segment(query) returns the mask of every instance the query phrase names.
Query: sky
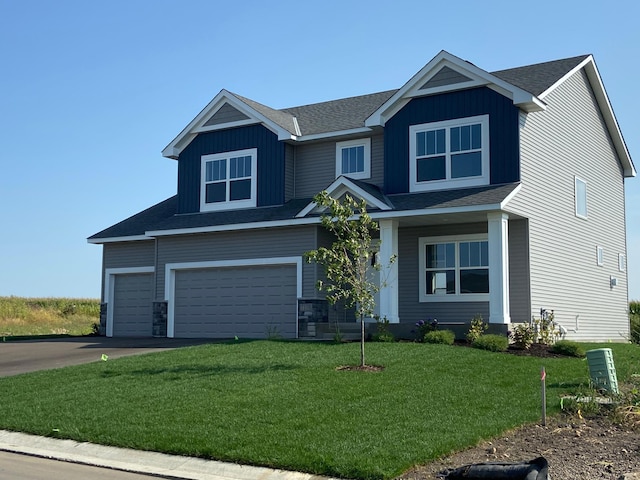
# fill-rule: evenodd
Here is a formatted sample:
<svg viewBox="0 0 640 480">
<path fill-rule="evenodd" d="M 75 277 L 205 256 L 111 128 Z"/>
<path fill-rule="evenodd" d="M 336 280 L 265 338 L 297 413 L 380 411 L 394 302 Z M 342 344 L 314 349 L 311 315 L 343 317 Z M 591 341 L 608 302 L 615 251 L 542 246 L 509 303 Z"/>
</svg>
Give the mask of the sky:
<svg viewBox="0 0 640 480">
<path fill-rule="evenodd" d="M 637 60 L 640 49 L 640 4 L 636 0 L 600 2 L 543 0 L 532 2 L 460 0 L 456 2 L 395 0 L 248 1 L 238 0 L 0 0 L 0 296 L 99 298 L 100 294 L 102 246 L 86 243 L 89 236 L 175 194 L 178 162 L 162 157 L 161 152 L 222 88 L 278 109 L 399 88 L 443 49 L 489 72 L 584 54 L 593 54 L 636 169 L 640 168 L 640 131 L 638 127 L 640 64 Z M 626 179 L 629 298 L 640 300 L 640 178 Z"/>
</svg>

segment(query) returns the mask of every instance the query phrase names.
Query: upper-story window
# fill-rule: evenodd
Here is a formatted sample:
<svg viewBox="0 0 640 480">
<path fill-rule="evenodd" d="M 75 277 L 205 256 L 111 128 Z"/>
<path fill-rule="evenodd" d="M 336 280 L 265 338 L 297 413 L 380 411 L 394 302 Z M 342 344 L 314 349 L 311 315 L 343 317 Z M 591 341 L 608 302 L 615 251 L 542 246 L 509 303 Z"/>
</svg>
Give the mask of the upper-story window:
<svg viewBox="0 0 640 480">
<path fill-rule="evenodd" d="M 582 218 L 587 218 L 587 182 L 577 177 L 575 177 L 575 215 Z"/>
<path fill-rule="evenodd" d="M 356 179 L 366 179 L 371 177 L 371 141 L 368 137 L 364 139 L 353 140 L 336 143 L 336 177 L 342 175 Z"/>
<path fill-rule="evenodd" d="M 256 207 L 256 172 L 257 148 L 244 150 L 207 155 L 201 156 L 201 211 L 223 210 L 252 207 Z"/>
<path fill-rule="evenodd" d="M 410 131 L 410 191 L 425 191 L 470 186 L 485 185 L 489 183 L 489 115 L 479 116 L 411 126 Z"/>
</svg>

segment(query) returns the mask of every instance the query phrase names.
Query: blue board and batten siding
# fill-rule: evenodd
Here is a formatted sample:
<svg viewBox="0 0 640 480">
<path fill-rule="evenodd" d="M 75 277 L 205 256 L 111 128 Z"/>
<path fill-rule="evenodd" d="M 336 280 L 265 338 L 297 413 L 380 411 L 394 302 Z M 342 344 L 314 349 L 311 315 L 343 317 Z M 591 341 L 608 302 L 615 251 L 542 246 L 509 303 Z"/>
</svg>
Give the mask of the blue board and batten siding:
<svg viewBox="0 0 640 480">
<path fill-rule="evenodd" d="M 285 200 L 285 144 L 278 141 L 277 136 L 262 125 L 253 125 L 227 130 L 221 130 L 199 134 L 184 150 L 179 156 L 178 177 L 178 202 L 177 213 L 194 213 L 199 211 L 200 205 L 201 157 L 204 155 L 253 148 L 257 148 L 257 207 L 283 204 Z"/>
<path fill-rule="evenodd" d="M 489 115 L 490 145 L 490 184 L 499 184 L 519 181 L 519 110 L 510 99 L 485 87 L 413 99 L 390 119 L 386 122 L 384 134 L 384 152 L 385 164 L 384 171 L 385 185 L 384 189 L 386 194 L 409 193 L 409 126 L 487 114 Z"/>
</svg>

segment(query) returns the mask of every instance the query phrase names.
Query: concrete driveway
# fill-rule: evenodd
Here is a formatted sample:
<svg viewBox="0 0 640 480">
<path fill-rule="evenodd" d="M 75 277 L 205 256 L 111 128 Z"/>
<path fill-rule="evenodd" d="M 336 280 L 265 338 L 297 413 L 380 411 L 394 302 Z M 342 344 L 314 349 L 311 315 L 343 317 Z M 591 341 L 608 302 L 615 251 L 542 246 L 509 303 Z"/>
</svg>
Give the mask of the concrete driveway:
<svg viewBox="0 0 640 480">
<path fill-rule="evenodd" d="M 126 356 L 160 351 L 187 346 L 215 342 L 211 339 L 180 339 L 158 338 L 117 338 L 95 337 L 67 338 L 0 342 L 0 377 L 13 375 L 40 370 L 53 369 L 67 366 L 100 361 L 103 353 L 108 355 L 110 359 Z"/>
</svg>

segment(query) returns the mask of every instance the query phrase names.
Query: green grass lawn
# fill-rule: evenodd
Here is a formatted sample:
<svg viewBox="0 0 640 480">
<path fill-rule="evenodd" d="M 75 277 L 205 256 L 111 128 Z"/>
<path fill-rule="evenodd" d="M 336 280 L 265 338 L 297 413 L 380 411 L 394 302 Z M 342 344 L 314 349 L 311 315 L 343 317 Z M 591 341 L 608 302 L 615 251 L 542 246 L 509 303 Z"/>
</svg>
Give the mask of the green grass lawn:
<svg viewBox="0 0 640 480">
<path fill-rule="evenodd" d="M 106 444 L 352 478 L 392 478 L 408 468 L 471 445 L 523 423 L 536 421 L 540 414 L 540 367 L 546 366 L 550 414 L 559 410 L 559 395 L 588 382 L 587 361 L 578 358 L 544 359 L 513 356 L 460 347 L 406 343 L 368 343 L 366 352 L 370 363 L 386 366 L 383 372 L 336 371 L 335 366 L 358 363 L 360 345 L 265 341 L 239 342 L 200 346 L 0 379 L 0 428 Z M 640 348 L 636 345 L 606 344 L 613 349 L 619 381 L 639 372 Z"/>
</svg>

